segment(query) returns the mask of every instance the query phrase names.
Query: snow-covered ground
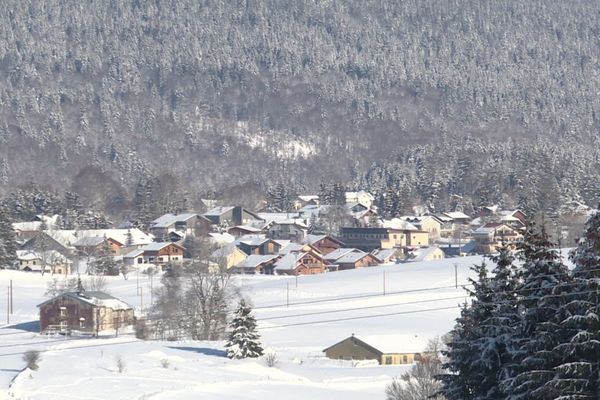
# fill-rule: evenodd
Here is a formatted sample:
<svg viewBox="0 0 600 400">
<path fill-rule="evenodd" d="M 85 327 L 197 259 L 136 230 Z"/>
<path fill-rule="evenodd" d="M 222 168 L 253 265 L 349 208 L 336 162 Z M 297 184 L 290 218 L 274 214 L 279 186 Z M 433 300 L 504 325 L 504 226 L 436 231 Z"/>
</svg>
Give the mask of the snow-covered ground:
<svg viewBox="0 0 600 400">
<path fill-rule="evenodd" d="M 481 261 L 479 257 L 383 266 L 304 277 L 241 276 L 234 278 L 254 305 L 264 347 L 277 353 L 279 361 L 275 367 L 268 367 L 264 359 L 246 360 L 230 360 L 224 357 L 222 342 L 182 342 L 138 341 L 131 334 L 97 339 L 38 336 L 35 322 L 38 318 L 36 305 L 43 301 L 47 283 L 52 277 L 15 271 L 0 270 L 0 399 L 124 399 L 279 399 L 283 394 L 288 399 L 383 399 L 386 384 L 406 370 L 406 366 L 380 366 L 370 362 L 359 363 L 325 359 L 322 350 L 354 333 L 374 345 L 406 351 L 418 351 L 427 340 L 450 330 L 466 295 L 459 285 L 466 284 L 470 266 Z M 128 280 L 118 277 L 108 279 L 108 292 L 138 307 L 146 307 L 150 301 L 150 279 L 140 274 L 143 298 L 136 296 L 138 280 L 134 274 Z M 40 370 L 20 372 L 23 368 L 22 353 L 30 349 L 42 350 Z M 6 288 L 13 279 L 14 309 L 10 325 L 6 327 Z M 117 372 L 116 357 L 121 357 L 125 364 L 124 372 Z M 160 284 L 156 276 L 153 285 Z"/>
</svg>

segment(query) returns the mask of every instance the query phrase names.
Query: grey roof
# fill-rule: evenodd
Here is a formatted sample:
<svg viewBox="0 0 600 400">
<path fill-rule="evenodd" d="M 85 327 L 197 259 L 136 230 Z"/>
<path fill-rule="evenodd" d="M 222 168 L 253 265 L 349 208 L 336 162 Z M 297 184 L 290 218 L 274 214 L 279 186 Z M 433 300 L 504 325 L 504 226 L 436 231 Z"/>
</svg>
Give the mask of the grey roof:
<svg viewBox="0 0 600 400">
<path fill-rule="evenodd" d="M 280 254 L 288 254 L 292 252 L 296 252 L 301 251 L 304 247 L 305 245 L 297 243 L 288 243 L 290 244 L 286 246 L 279 251 Z"/>
<path fill-rule="evenodd" d="M 325 255 L 324 258 L 329 261 L 335 261 L 349 253 L 356 251 L 361 251 L 354 248 L 339 248 Z"/>
<path fill-rule="evenodd" d="M 168 246 L 169 245 L 174 244 L 171 242 L 155 242 L 148 244 L 141 248 L 141 250 L 146 251 L 158 251 Z"/>
<path fill-rule="evenodd" d="M 372 252 L 373 256 L 377 258 L 378 260 L 383 261 L 390 258 L 391 257 L 399 250 L 395 248 L 391 248 L 393 249 L 378 249 Z"/>
<path fill-rule="evenodd" d="M 94 236 L 90 237 L 85 237 L 81 238 L 74 243 L 73 246 L 78 247 L 84 247 L 97 246 L 103 243 L 105 239 L 104 237 L 97 236 Z"/>
<path fill-rule="evenodd" d="M 297 261 L 307 254 L 307 253 L 290 252 L 278 260 L 274 265 L 274 269 L 287 270 L 293 270 L 297 263 Z"/>
<path fill-rule="evenodd" d="M 172 225 L 178 222 L 185 222 L 192 218 L 197 217 L 199 214 L 191 213 L 186 213 L 177 215 L 171 214 L 166 214 L 152 221 L 152 228 L 167 228 Z"/>
<path fill-rule="evenodd" d="M 38 305 L 39 307 L 60 297 L 66 296 L 82 302 L 101 307 L 106 307 L 115 310 L 123 310 L 130 309 L 133 307 L 119 299 L 104 292 L 96 291 L 84 291 L 80 293 L 76 292 L 68 292 L 61 294 Z"/>
<path fill-rule="evenodd" d="M 240 243 L 242 243 L 251 246 L 258 246 L 265 242 L 271 240 L 264 235 L 260 234 L 261 235 L 246 235 L 242 236 L 235 242 Z"/>
<path fill-rule="evenodd" d="M 220 216 L 234 209 L 234 206 L 224 206 L 220 207 L 217 207 L 210 210 L 203 214 L 205 216 Z"/>
<path fill-rule="evenodd" d="M 354 263 L 369 255 L 370 254 L 359 250 L 351 252 L 350 252 L 344 255 L 336 260 L 336 263 Z"/>
<path fill-rule="evenodd" d="M 255 268 L 262 264 L 273 260 L 279 257 L 278 255 L 249 255 L 245 260 L 241 262 L 236 265 L 237 268 Z"/>
</svg>

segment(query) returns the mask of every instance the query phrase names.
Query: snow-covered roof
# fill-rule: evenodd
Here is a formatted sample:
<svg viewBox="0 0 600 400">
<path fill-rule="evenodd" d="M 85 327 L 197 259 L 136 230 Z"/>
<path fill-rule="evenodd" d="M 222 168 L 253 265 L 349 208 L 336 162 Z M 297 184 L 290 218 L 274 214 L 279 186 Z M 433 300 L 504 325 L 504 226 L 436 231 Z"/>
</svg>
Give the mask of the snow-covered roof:
<svg viewBox="0 0 600 400">
<path fill-rule="evenodd" d="M 236 265 L 237 268 L 255 268 L 262 264 L 273 260 L 279 257 L 278 255 L 253 255 L 248 256 L 245 260 L 241 262 Z"/>
<path fill-rule="evenodd" d="M 148 235 L 137 228 L 130 229 L 105 229 L 83 230 L 48 230 L 44 232 L 61 244 L 66 247 L 72 247 L 79 239 L 86 237 L 99 237 L 111 239 L 122 244 L 126 244 L 128 240 L 127 238 L 129 232 L 131 234 L 132 244 L 138 246 L 152 243 L 152 238 Z"/>
<path fill-rule="evenodd" d="M 411 253 L 413 257 L 412 257 L 406 260 L 408 261 L 422 261 L 428 256 L 435 252 L 435 251 L 439 249 L 438 247 L 429 247 L 427 248 L 420 248 L 417 250 Z"/>
<path fill-rule="evenodd" d="M 274 265 L 274 269 L 285 270 L 292 270 L 296 267 L 297 261 L 307 254 L 307 253 L 290 252 L 278 260 Z"/>
<path fill-rule="evenodd" d="M 103 243 L 105 239 L 103 238 L 105 237 L 92 236 L 94 237 L 85 237 L 81 238 L 74 243 L 73 242 L 73 246 L 78 247 L 86 247 L 97 246 Z"/>
<path fill-rule="evenodd" d="M 359 336 L 357 338 L 382 352 L 387 354 L 400 353 L 419 353 L 425 350 L 428 342 L 428 338 L 417 336 L 419 335 L 396 334 L 391 335 L 379 335 Z"/>
<path fill-rule="evenodd" d="M 110 308 L 114 310 L 127 310 L 132 308 L 131 306 L 121 300 L 114 297 L 106 293 L 98 291 L 84 291 L 80 293 L 72 292 L 64 293 L 54 298 L 40 304 L 37 306 L 39 307 L 59 297 L 65 296 L 89 304 L 99 307 L 103 307 Z"/>
<path fill-rule="evenodd" d="M 28 222 L 20 222 L 12 223 L 13 230 L 18 231 L 28 232 L 31 231 L 39 231 L 42 224 L 40 221 L 32 221 Z"/>
<path fill-rule="evenodd" d="M 176 215 L 172 214 L 165 214 L 151 222 L 153 228 L 167 228 L 174 224 L 178 222 L 185 222 L 193 218 L 198 216 L 198 214 L 192 213 L 185 213 Z"/>
<path fill-rule="evenodd" d="M 342 264 L 351 263 L 355 263 L 362 259 L 363 258 L 369 255 L 370 254 L 359 250 L 355 250 L 355 251 L 350 252 L 342 256 L 336 260 L 336 263 Z"/>
<path fill-rule="evenodd" d="M 469 219 L 471 218 L 467 215 L 459 211 L 454 211 L 456 212 L 446 212 L 445 215 L 455 220 L 458 219 Z"/>
<path fill-rule="evenodd" d="M 419 229 L 414 225 L 406 221 L 399 218 L 394 218 L 390 220 L 383 220 L 383 226 L 384 228 L 388 228 L 400 230 L 405 230 L 418 231 Z"/>
<path fill-rule="evenodd" d="M 303 201 L 306 202 L 308 202 L 314 200 L 318 200 L 319 198 L 319 196 L 317 195 L 299 195 L 298 198 Z"/>
<path fill-rule="evenodd" d="M 235 242 L 236 238 L 232 235 L 228 233 L 217 233 L 213 232 L 208 234 L 212 241 L 216 244 L 222 244 L 231 243 Z"/>
<path fill-rule="evenodd" d="M 143 255 L 144 251 L 141 249 L 133 249 L 122 256 L 124 257 L 122 258 L 135 258 L 140 256 Z"/>
<path fill-rule="evenodd" d="M 210 210 L 203 214 L 205 216 L 220 216 L 234 209 L 234 207 L 232 206 L 222 206 L 220 207 L 216 207 Z"/>
<path fill-rule="evenodd" d="M 69 259 L 57 251 L 55 250 L 49 250 L 44 252 L 40 252 L 33 250 L 16 250 L 17 260 L 28 261 L 36 260 L 44 258 L 49 264 L 60 263 L 72 263 Z"/>
<path fill-rule="evenodd" d="M 280 249 L 279 253 L 282 254 L 287 254 L 293 252 L 298 252 L 303 250 L 306 245 L 305 244 L 293 243 L 289 243 L 288 245 Z"/>
<path fill-rule="evenodd" d="M 262 229 L 249 225 L 240 225 L 230 228 L 230 230 L 233 229 L 238 228 L 236 229 L 244 230 L 249 232 L 258 233 L 262 231 Z"/>
<path fill-rule="evenodd" d="M 372 252 L 373 256 L 377 258 L 378 260 L 383 261 L 384 261 L 395 255 L 398 250 L 399 249 L 393 248 L 391 249 L 377 249 Z"/>
<path fill-rule="evenodd" d="M 236 241 L 236 243 L 241 243 L 245 244 L 249 246 L 258 246 L 267 241 L 271 239 L 267 238 L 264 234 L 259 234 L 257 235 L 246 235 L 239 237 Z"/>
<path fill-rule="evenodd" d="M 173 242 L 154 242 L 149 244 L 148 244 L 141 248 L 141 250 L 146 251 L 159 251 L 168 246 L 174 244 Z"/>
<path fill-rule="evenodd" d="M 349 253 L 356 251 L 358 250 L 354 248 L 339 248 L 329 253 L 324 256 L 324 259 L 330 261 L 335 261 Z"/>
</svg>

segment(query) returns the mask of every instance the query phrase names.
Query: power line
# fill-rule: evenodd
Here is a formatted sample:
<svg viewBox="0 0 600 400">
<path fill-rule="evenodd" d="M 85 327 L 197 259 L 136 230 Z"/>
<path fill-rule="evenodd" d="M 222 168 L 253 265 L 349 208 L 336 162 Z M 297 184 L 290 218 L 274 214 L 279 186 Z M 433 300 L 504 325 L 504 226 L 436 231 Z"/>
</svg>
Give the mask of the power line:
<svg viewBox="0 0 600 400">
<path fill-rule="evenodd" d="M 440 301 L 453 300 L 458 299 L 462 299 L 466 296 L 457 296 L 413 301 L 410 302 L 394 303 L 382 305 L 359 307 L 344 309 L 331 310 L 327 311 L 314 312 L 298 314 L 278 316 L 273 317 L 261 318 L 260 321 L 272 320 L 317 315 L 345 312 L 389 307 L 403 305 L 407 305 L 425 303 Z"/>
<path fill-rule="evenodd" d="M 291 306 L 300 305 L 319 303 L 365 298 L 372 297 L 378 297 L 382 296 L 382 292 L 373 293 L 358 294 L 346 296 L 322 298 L 299 302 L 294 302 L 272 305 L 256 307 L 254 309 L 256 310 Z M 390 292 L 386 292 L 386 296 L 400 294 L 414 293 L 439 290 L 442 289 L 456 289 L 456 285 L 447 286 L 428 288 L 423 288 Z M 471 284 L 463 284 L 459 286 L 461 287 L 467 286 Z"/>
<path fill-rule="evenodd" d="M 456 309 L 458 306 L 452 306 L 450 307 L 443 307 L 427 309 L 406 311 L 400 312 L 372 315 L 353 317 L 332 319 L 326 320 L 314 321 L 297 323 L 274 326 L 261 328 L 263 330 L 275 329 L 280 328 L 299 326 L 308 325 L 312 325 L 335 322 L 364 319 L 384 317 L 399 315 L 414 314 L 433 311 L 440 311 L 445 310 Z"/>
</svg>

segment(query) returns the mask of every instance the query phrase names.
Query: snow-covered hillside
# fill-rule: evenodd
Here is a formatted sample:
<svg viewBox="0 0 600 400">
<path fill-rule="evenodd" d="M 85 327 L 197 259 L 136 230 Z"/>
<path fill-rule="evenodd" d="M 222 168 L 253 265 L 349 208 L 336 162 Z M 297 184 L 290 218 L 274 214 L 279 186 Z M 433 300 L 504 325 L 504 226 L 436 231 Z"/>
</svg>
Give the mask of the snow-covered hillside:
<svg viewBox="0 0 600 400">
<path fill-rule="evenodd" d="M 0 397 L 23 399 L 203 399 L 277 399 L 284 395 L 289 399 L 383 399 L 385 385 L 408 368 L 403 366 L 381 366 L 371 363 L 330 360 L 324 358 L 322 350 L 354 333 L 372 342 L 405 351 L 418 351 L 427 340 L 450 330 L 459 311 L 458 305 L 465 301 L 465 293 L 459 286 L 466 283 L 470 266 L 481 261 L 479 256 L 441 261 L 382 266 L 313 276 L 291 277 L 251 276 L 235 277 L 243 292 L 253 303 L 264 346 L 278 354 L 279 363 L 270 369 L 263 360 L 230 360 L 225 358 L 221 342 L 183 342 L 139 341 L 130 335 L 97 339 L 42 338 L 35 330 L 36 305 L 42 301 L 49 277 L 13 271 L 0 271 L 1 305 L 0 322 L 6 324 L 5 289 L 12 278 L 14 288 L 14 313 L 11 317 L 11 326 L 0 325 Z M 134 275 L 126 281 L 118 277 L 109 279 L 109 293 L 139 307 L 149 305 L 150 281 L 140 274 L 139 283 L 143 288 L 144 298 L 136 297 L 138 281 Z M 19 373 L 23 367 L 22 352 L 34 348 L 43 351 L 39 371 Z M 117 372 L 116 357 L 121 357 L 126 366 L 122 373 Z M 455 287 L 455 271 L 459 287 Z"/>
</svg>

